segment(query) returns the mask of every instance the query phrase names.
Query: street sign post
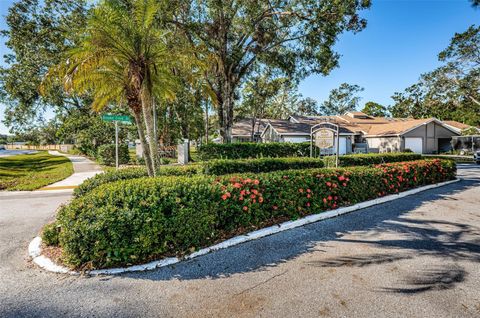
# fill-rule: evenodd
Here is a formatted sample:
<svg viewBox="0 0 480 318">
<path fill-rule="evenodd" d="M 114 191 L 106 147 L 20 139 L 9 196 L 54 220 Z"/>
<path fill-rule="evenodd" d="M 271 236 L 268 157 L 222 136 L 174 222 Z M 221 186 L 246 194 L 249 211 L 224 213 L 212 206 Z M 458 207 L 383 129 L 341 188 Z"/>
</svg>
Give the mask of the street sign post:
<svg viewBox="0 0 480 318">
<path fill-rule="evenodd" d="M 107 121 L 113 121 L 115 124 L 115 154 L 116 158 L 115 159 L 116 165 L 116 169 L 120 168 L 119 167 L 119 160 L 118 139 L 118 124 L 119 122 L 125 124 L 131 124 L 132 122 L 131 117 L 127 115 L 119 115 L 105 114 L 101 116 L 102 120 Z"/>
</svg>

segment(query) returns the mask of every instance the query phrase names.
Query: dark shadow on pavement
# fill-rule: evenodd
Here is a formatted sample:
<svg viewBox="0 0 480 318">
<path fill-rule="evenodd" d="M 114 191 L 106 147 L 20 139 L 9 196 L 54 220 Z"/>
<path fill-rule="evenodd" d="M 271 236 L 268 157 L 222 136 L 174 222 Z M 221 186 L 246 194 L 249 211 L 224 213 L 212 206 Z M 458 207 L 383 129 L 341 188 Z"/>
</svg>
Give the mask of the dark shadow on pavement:
<svg viewBox="0 0 480 318">
<path fill-rule="evenodd" d="M 442 200 L 457 193 L 480 185 L 480 168 L 475 175 L 459 182 L 358 211 L 339 217 L 326 220 L 211 253 L 204 256 L 152 271 L 123 274 L 122 277 L 145 280 L 170 280 L 175 278 L 183 280 L 209 278 L 216 279 L 239 273 L 265 270 L 309 252 L 319 251 L 331 241 L 350 242 L 369 244 L 384 249 L 385 253 L 358 255 L 350 255 L 310 263 L 306 265 L 322 267 L 362 266 L 371 266 L 398 261 L 424 255 L 453 259 L 461 259 L 476 262 L 480 262 L 480 240 L 466 240 L 464 236 L 480 238 L 480 229 L 465 223 L 455 223 L 432 220 L 416 220 L 404 218 L 407 214 L 427 202 Z M 451 288 L 468 274 L 461 267 L 446 268 L 428 268 L 404 280 L 405 288 L 386 288 L 382 291 L 410 293 Z M 387 240 L 353 240 L 343 239 L 344 235 L 356 231 L 361 231 L 373 235 L 388 231 L 393 231 L 400 234 L 401 239 Z M 449 230 L 438 229 L 443 226 Z"/>
</svg>

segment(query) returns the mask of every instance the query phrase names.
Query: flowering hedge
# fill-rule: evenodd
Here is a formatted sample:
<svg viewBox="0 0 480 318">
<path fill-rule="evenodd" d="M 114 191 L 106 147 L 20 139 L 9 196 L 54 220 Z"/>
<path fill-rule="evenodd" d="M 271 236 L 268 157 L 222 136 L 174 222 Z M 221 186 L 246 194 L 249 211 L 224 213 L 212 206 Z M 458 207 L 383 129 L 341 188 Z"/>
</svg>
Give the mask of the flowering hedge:
<svg viewBox="0 0 480 318">
<path fill-rule="evenodd" d="M 73 267 L 104 267 L 133 264 L 168 255 L 181 255 L 237 234 L 291 219 L 360 202 L 423 185 L 445 181 L 455 177 L 455 164 L 450 161 L 436 159 L 378 165 L 374 167 L 356 167 L 352 168 L 292 170 L 257 174 L 246 174 L 215 177 L 210 176 L 141 178 L 105 184 L 72 202 L 60 210 L 54 225 L 49 227 L 47 235 L 50 242 L 58 242 L 63 249 L 63 261 Z"/>
</svg>

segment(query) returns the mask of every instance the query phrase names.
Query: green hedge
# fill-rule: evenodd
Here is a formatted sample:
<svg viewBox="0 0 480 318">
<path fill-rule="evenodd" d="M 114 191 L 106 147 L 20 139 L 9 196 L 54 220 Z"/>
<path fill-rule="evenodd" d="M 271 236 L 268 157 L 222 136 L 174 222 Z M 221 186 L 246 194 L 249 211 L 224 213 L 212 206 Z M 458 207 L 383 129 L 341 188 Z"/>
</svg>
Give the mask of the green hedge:
<svg viewBox="0 0 480 318">
<path fill-rule="evenodd" d="M 212 160 L 198 163 L 194 165 L 162 167 L 159 175 L 164 176 L 169 176 L 173 175 L 178 176 L 184 175 L 189 176 L 200 173 L 218 175 L 232 173 L 255 172 L 259 173 L 280 170 L 315 168 L 319 168 L 324 166 L 323 161 L 327 161 L 327 166 L 334 166 L 334 158 L 328 157 L 321 159 L 307 157 L 299 158 L 292 158 L 271 158 L 219 160 Z M 78 197 L 105 183 L 142 177 L 147 176 L 146 168 L 127 168 L 116 171 L 111 171 L 97 175 L 85 181 L 74 191 L 74 195 Z M 383 154 L 360 154 L 340 156 L 340 166 L 359 166 L 390 162 L 408 161 L 421 159 L 420 155 L 408 153 L 387 153 Z"/>
<path fill-rule="evenodd" d="M 345 155 L 339 156 L 339 166 L 343 167 L 356 166 L 365 166 L 375 164 L 409 161 L 422 159 L 422 155 L 413 153 L 404 153 L 395 152 L 391 153 L 377 153 L 359 154 L 355 154 Z M 325 166 L 335 166 L 335 156 L 324 157 Z"/>
<path fill-rule="evenodd" d="M 110 166 L 115 166 L 116 160 L 116 146 L 113 144 L 106 144 L 100 146 L 97 151 L 97 158 L 102 164 Z M 119 164 L 125 164 L 129 163 L 130 159 L 130 153 L 129 155 L 128 145 L 120 144 L 118 148 L 119 158 Z"/>
<path fill-rule="evenodd" d="M 423 185 L 445 181 L 455 177 L 455 163 L 445 160 L 424 160 L 365 167 L 277 171 L 268 173 L 218 177 L 210 176 L 142 178 L 105 184 L 82 197 L 75 199 L 68 205 L 63 207 L 57 216 L 56 227 L 60 229 L 58 240 L 63 250 L 63 259 L 66 264 L 75 267 L 99 268 L 145 262 L 163 256 L 184 254 L 242 232 L 253 230 L 270 224 L 356 203 Z"/>
<path fill-rule="evenodd" d="M 298 169 L 317 168 L 322 168 L 324 165 L 322 160 L 318 158 L 261 158 L 257 159 L 220 160 L 213 160 L 204 162 L 201 164 L 203 173 L 206 174 L 217 175 L 221 175 L 235 173 L 253 172 L 258 173 L 268 172 L 280 170 Z"/>
<path fill-rule="evenodd" d="M 200 160 L 223 159 L 242 159 L 268 157 L 302 157 L 309 156 L 310 152 L 310 143 L 260 143 L 240 142 L 242 143 L 221 144 L 209 143 L 201 146 L 198 150 L 198 156 Z"/>
<path fill-rule="evenodd" d="M 220 175 L 232 173 L 254 172 L 259 173 L 280 170 L 296 169 L 317 168 L 323 167 L 323 161 L 315 158 L 258 158 L 260 159 L 236 160 L 214 160 L 183 166 L 175 166 L 163 167 L 160 169 L 159 176 L 190 176 L 199 174 L 214 175 Z M 74 196 L 77 197 L 84 195 L 88 192 L 101 185 L 107 183 L 123 180 L 133 179 L 147 176 L 146 168 L 127 168 L 123 169 L 109 171 L 95 176 L 84 181 L 79 187 L 74 190 Z"/>
<path fill-rule="evenodd" d="M 83 183 L 74 190 L 74 196 L 79 197 L 87 193 L 101 185 L 112 182 L 139 178 L 148 176 L 146 168 L 142 167 L 143 168 L 128 168 L 108 171 L 97 175 L 84 181 Z M 180 175 L 189 176 L 198 174 L 199 167 L 196 165 L 189 165 L 187 166 L 178 166 L 162 167 L 159 174 L 161 176 L 182 176 Z"/>
</svg>

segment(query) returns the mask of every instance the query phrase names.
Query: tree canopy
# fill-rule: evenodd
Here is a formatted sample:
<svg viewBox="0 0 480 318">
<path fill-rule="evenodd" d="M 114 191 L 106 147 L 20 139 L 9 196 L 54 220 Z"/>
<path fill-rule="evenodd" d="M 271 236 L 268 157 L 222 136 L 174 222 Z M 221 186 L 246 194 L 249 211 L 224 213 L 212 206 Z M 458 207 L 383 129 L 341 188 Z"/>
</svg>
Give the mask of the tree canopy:
<svg viewBox="0 0 480 318">
<path fill-rule="evenodd" d="M 313 73 L 327 74 L 338 65 L 339 55 L 332 50 L 339 34 L 345 31 L 361 31 L 366 25 L 366 21 L 359 16 L 358 11 L 370 7 L 370 0 L 321 1 L 313 0 L 297 0 L 285 1 L 281 0 L 265 1 L 237 0 L 179 0 L 174 7 L 174 18 L 171 23 L 184 32 L 193 45 L 204 48 L 197 56 L 208 59 L 210 67 L 205 75 L 209 85 L 216 96 L 220 132 L 225 142 L 230 142 L 235 104 L 238 100 L 238 90 L 254 69 L 260 66 L 268 66 L 294 81 Z"/>
<path fill-rule="evenodd" d="M 343 114 L 347 112 L 356 110 L 361 99 L 362 98 L 357 95 L 365 89 L 355 84 L 342 83 L 338 88 L 332 89 L 327 100 L 324 101 L 320 106 L 320 113 L 327 116 L 334 115 L 339 115 Z"/>
<path fill-rule="evenodd" d="M 476 126 L 480 125 L 480 27 L 470 26 L 465 32 L 455 34 L 448 47 L 439 54 L 439 60 L 445 64 L 432 71 L 421 75 L 419 81 L 407 88 L 402 92 L 396 92 L 392 97 L 395 103 L 390 109 L 393 117 L 412 117 L 416 118 L 433 117 L 444 120 L 455 120 Z"/>
<path fill-rule="evenodd" d="M 6 45 L 10 52 L 4 56 L 5 65 L 0 68 L 0 101 L 7 106 L 4 121 L 5 125 L 16 131 L 24 130 L 34 126 L 41 119 L 45 109 L 49 108 L 59 112 L 82 106 L 83 102 L 77 95 L 66 95 L 59 85 L 53 85 L 43 96 L 39 92 L 39 86 L 48 69 L 59 62 L 62 53 L 76 44 L 75 31 L 85 26 L 86 16 L 88 12 L 88 7 L 85 0 L 60 1 L 56 0 L 21 0 L 14 3 L 9 9 L 6 18 L 7 29 L 1 31 L 1 35 L 7 38 Z"/>
<path fill-rule="evenodd" d="M 371 116 L 378 117 L 387 117 L 389 113 L 387 107 L 382 105 L 375 102 L 370 101 L 366 103 L 365 103 L 364 107 L 361 111 L 366 114 Z"/>
</svg>

